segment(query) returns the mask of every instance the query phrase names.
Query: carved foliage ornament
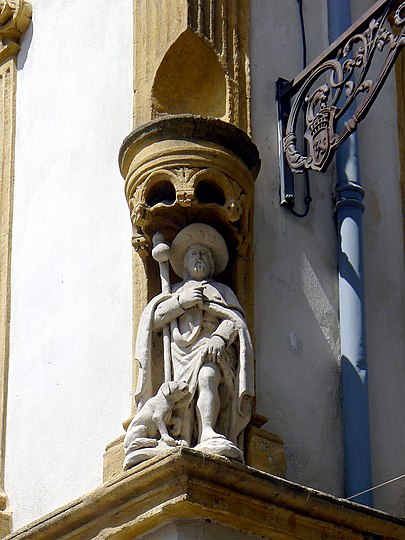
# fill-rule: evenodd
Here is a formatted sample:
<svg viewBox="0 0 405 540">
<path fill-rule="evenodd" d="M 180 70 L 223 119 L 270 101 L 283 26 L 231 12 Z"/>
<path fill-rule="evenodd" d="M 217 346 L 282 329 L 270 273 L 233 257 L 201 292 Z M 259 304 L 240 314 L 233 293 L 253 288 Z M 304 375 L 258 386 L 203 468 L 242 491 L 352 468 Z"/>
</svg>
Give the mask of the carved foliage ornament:
<svg viewBox="0 0 405 540">
<path fill-rule="evenodd" d="M 376 98 L 405 42 L 405 1 L 395 11 L 394 24 L 402 30 L 396 36 L 387 28 L 386 20 L 394 5 L 392 1 L 380 3 L 385 8 L 378 18 L 366 19 L 364 32 L 359 30 L 363 27 L 354 25 L 355 32 L 347 32 L 347 39 L 340 45 L 334 58 L 325 57 L 323 62 L 317 63 L 302 82 L 290 112 L 283 141 L 284 151 L 291 170 L 296 173 L 300 173 L 307 169 L 325 171 L 333 156 L 335 151 L 357 128 L 358 124 L 365 116 Z M 309 144 L 304 156 L 297 148 L 297 137 L 296 132 L 298 117 L 304 112 L 306 130 L 304 136 Z M 368 75 L 374 58 L 379 53 L 386 53 L 386 58 L 375 80 L 368 79 Z M 357 98 L 363 97 L 356 109 L 338 134 L 338 122 Z M 318 85 L 323 78 L 323 83 Z"/>
<path fill-rule="evenodd" d="M 5 45 L 11 42 L 17 42 L 28 28 L 31 20 L 32 12 L 31 4 L 30 4 L 24 0 L 0 0 L 0 39 L 3 45 Z"/>
</svg>

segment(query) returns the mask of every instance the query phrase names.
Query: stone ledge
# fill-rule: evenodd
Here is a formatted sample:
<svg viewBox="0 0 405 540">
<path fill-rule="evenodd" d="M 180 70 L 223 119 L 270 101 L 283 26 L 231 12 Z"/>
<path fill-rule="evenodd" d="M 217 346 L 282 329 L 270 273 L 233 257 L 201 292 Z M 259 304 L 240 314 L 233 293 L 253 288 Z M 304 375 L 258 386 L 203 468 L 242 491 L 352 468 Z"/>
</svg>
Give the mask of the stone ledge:
<svg viewBox="0 0 405 540">
<path fill-rule="evenodd" d="M 152 459 L 137 466 L 86 495 L 6 537 L 11 540 L 91 539 L 133 539 L 172 521 L 182 519 L 204 519 L 273 539 L 364 539 L 376 534 L 379 538 L 405 539 L 405 520 L 301 486 L 223 458 L 204 455 L 194 450 L 178 448 L 165 455 Z"/>
<path fill-rule="evenodd" d="M 284 478 L 286 473 L 286 464 L 284 452 L 283 442 L 278 436 L 258 427 L 254 422 L 260 416 L 255 414 L 253 420 L 250 422 L 245 431 L 245 450 L 246 454 L 245 459 L 247 465 L 264 472 Z M 124 450 L 123 446 L 125 433 L 108 444 L 103 459 L 103 482 L 105 483 L 121 475 L 122 474 L 124 458 Z"/>
</svg>

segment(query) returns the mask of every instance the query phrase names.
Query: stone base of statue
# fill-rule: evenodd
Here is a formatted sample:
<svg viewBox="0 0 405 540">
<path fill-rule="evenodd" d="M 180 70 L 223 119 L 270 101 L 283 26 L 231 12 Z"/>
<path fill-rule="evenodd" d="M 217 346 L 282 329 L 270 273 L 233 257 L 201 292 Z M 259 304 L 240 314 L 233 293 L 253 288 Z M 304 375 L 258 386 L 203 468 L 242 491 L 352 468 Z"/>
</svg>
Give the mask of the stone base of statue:
<svg viewBox="0 0 405 540">
<path fill-rule="evenodd" d="M 251 422 L 245 430 L 244 453 L 244 461 L 246 465 L 267 473 L 281 477 L 285 477 L 286 471 L 286 465 L 283 441 L 276 435 L 261 428 L 267 419 L 254 412 Z M 180 447 L 187 447 L 186 444 L 173 447 L 160 445 L 157 450 L 158 441 L 148 439 L 137 441 L 144 448 L 132 446 L 125 461 L 124 444 L 124 434 L 107 445 L 103 461 L 103 481 L 107 482 L 122 474 L 123 468 L 128 471 L 132 466 Z M 234 446 L 231 442 L 227 449 L 229 458 L 243 463 L 239 449 L 236 452 Z M 218 455 L 218 450 L 225 451 L 225 447 L 219 448 L 213 444 L 210 448 L 194 447 L 205 454 Z M 148 440 L 153 443 L 153 447 L 145 448 Z M 130 422 L 129 418 L 126 427 Z"/>
<path fill-rule="evenodd" d="M 136 465 L 148 459 L 158 456 L 167 452 L 178 446 L 187 447 L 186 441 L 176 441 L 176 446 L 170 446 L 162 440 L 158 441 L 144 438 L 146 439 L 137 439 L 136 444 L 132 444 L 128 452 L 126 453 L 123 465 L 123 470 L 127 470 Z M 208 454 L 223 456 L 227 458 L 236 460 L 243 463 L 244 459 L 242 451 L 235 445 L 224 437 L 218 436 L 207 440 L 195 446 L 194 449 Z"/>
<path fill-rule="evenodd" d="M 157 441 L 154 439 L 150 439 L 142 438 L 144 439 L 139 439 L 132 444 L 128 452 L 126 453 L 123 465 L 123 470 L 127 470 L 136 465 L 146 460 L 163 454 L 179 446 L 187 446 L 186 441 L 176 441 L 176 445 L 171 446 L 167 444 L 162 440 Z"/>
<path fill-rule="evenodd" d="M 123 469 L 126 471 L 135 465 L 154 457 L 159 456 L 168 452 L 179 446 L 188 447 L 186 441 L 176 441 L 176 445 L 171 446 L 167 444 L 162 440 L 142 438 L 134 441 L 125 455 Z M 244 462 L 242 451 L 230 441 L 222 436 L 218 435 L 198 444 L 194 449 L 207 454 L 211 454 L 217 456 L 222 456 L 242 462 Z"/>
</svg>

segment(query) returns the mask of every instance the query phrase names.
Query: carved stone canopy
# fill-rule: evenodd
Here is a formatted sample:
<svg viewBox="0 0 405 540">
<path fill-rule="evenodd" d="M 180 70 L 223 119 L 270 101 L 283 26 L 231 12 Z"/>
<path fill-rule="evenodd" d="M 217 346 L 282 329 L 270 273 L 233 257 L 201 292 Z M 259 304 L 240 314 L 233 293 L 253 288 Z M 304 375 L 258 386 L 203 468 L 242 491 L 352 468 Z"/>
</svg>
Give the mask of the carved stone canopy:
<svg viewBox="0 0 405 540">
<path fill-rule="evenodd" d="M 125 139 L 120 150 L 119 161 L 122 175 L 125 179 L 125 192 L 130 209 L 133 228 L 133 246 L 143 258 L 149 253 L 153 234 L 157 231 L 163 232 L 167 240 L 171 241 L 180 229 L 192 222 L 203 222 L 211 224 L 223 234 L 228 244 L 241 256 L 246 252 L 252 230 L 253 183 L 259 171 L 260 161 L 257 149 L 245 132 L 230 124 L 217 119 L 190 115 L 175 115 L 164 117 L 139 127 Z"/>
</svg>

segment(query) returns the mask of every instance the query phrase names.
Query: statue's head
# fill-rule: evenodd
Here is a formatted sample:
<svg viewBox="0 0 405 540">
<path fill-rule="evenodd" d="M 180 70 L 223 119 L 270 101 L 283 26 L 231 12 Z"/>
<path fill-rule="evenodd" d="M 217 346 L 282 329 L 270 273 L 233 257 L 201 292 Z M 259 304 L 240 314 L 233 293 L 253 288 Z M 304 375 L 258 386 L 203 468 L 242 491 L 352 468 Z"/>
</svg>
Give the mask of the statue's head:
<svg viewBox="0 0 405 540">
<path fill-rule="evenodd" d="M 170 382 L 165 382 L 161 385 L 160 390 L 164 397 L 169 401 L 173 403 L 177 403 L 181 401 L 184 397 L 189 395 L 189 387 L 187 383 L 183 381 L 168 381 Z"/>
<path fill-rule="evenodd" d="M 187 226 L 179 232 L 172 242 L 170 250 L 170 261 L 173 269 L 179 277 L 186 279 L 195 279 L 200 280 L 209 278 L 216 274 L 220 274 L 226 267 L 228 260 L 228 252 L 226 244 L 223 237 L 212 227 L 206 224 L 196 223 Z"/>
<path fill-rule="evenodd" d="M 193 244 L 186 250 L 183 261 L 183 275 L 184 279 L 192 279 L 201 280 L 209 278 L 214 274 L 215 269 L 215 265 L 211 251 L 208 247 L 202 244 Z"/>
</svg>

